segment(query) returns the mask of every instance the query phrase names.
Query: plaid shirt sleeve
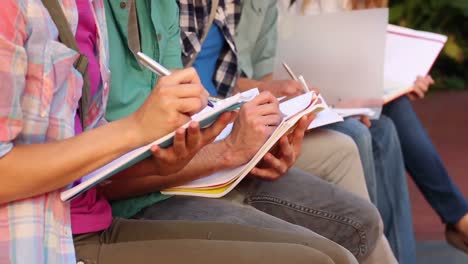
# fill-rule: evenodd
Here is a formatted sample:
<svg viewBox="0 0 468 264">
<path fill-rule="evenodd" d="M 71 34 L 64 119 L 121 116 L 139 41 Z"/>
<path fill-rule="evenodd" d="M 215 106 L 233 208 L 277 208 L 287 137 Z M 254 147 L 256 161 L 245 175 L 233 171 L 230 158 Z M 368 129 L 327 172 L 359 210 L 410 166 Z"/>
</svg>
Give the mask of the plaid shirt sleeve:
<svg viewBox="0 0 468 264">
<path fill-rule="evenodd" d="M 218 59 L 214 76 L 214 82 L 220 96 L 228 96 L 235 86 L 239 73 L 239 69 L 236 46 L 234 40 L 235 33 L 237 24 L 240 19 L 241 5 L 241 0 L 220 0 L 215 17 L 214 22 L 221 30 L 226 40 L 228 45 L 225 45 Z M 180 15 L 181 38 L 183 61 L 185 65 L 194 54 L 200 52 L 202 45 L 200 41 L 204 33 L 204 26 L 207 22 L 209 18 L 211 7 L 211 1 L 207 0 L 178 0 Z"/>
<path fill-rule="evenodd" d="M 27 25 L 25 14 L 17 2 L 13 1 L 6 1 L 0 11 L 0 16 L 2 20 L 0 24 L 0 80 L 2 80 L 0 86 L 1 95 L 0 100 L 0 157 L 4 156 L 12 149 L 13 145 L 12 141 L 20 134 L 23 124 L 23 120 L 20 99 L 25 87 L 25 82 L 27 67 L 27 59 L 26 52 L 23 46 L 26 36 Z"/>
</svg>

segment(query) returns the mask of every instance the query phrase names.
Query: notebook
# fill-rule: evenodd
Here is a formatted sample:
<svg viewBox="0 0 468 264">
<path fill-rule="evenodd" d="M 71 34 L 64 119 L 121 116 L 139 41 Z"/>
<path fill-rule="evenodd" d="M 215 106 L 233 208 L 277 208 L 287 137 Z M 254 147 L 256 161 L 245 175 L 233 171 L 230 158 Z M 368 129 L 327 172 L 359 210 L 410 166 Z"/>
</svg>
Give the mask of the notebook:
<svg viewBox="0 0 468 264">
<path fill-rule="evenodd" d="M 383 77 L 385 52 L 386 30 L 388 23 L 388 9 L 372 9 L 347 12 L 342 12 L 308 16 L 288 15 L 282 16 L 278 26 L 278 36 L 277 55 L 275 60 L 274 79 L 290 79 L 282 64 L 284 60 L 294 72 L 299 72 L 308 80 L 308 84 L 318 88 L 329 104 L 334 107 L 349 108 L 365 107 L 378 108 L 383 104 Z M 376 112 L 381 113 L 377 108 Z"/>
<path fill-rule="evenodd" d="M 313 92 L 309 92 L 289 100 L 280 104 L 280 109 L 285 116 L 282 122 L 249 162 L 243 165 L 238 167 L 217 172 L 209 176 L 202 178 L 181 186 L 167 189 L 162 191 L 163 194 L 174 195 L 178 195 L 197 196 L 211 198 L 219 198 L 225 195 L 238 185 L 241 180 L 250 172 L 263 157 L 277 142 L 281 137 L 290 131 L 302 117 L 311 113 L 316 113 L 316 118 L 309 127 L 309 129 L 344 120 L 332 111 L 327 111 L 329 109 L 322 97 L 318 96 Z M 228 136 L 231 128 L 226 128 L 227 131 L 223 131 L 218 140 Z"/>
<path fill-rule="evenodd" d="M 388 25 L 387 32 L 384 73 L 384 102 L 387 103 L 401 96 L 411 92 L 415 80 L 418 75 L 423 76 L 427 75 L 432 67 L 447 41 L 447 37 L 443 35 L 428 32 L 420 31 L 393 25 Z"/>
<path fill-rule="evenodd" d="M 165 149 L 173 144 L 174 131 L 165 136 L 149 144 L 136 149 L 118 158 L 98 169 L 82 177 L 81 183 L 61 193 L 61 201 L 69 201 L 93 187 L 113 175 L 139 162 L 152 155 L 150 151 L 151 146 L 158 145 Z M 254 88 L 245 92 L 237 94 L 215 103 L 213 107 L 207 107 L 200 112 L 192 116 L 192 120 L 200 122 L 200 127 L 208 127 L 223 113 L 227 111 L 232 111 L 238 108 L 244 103 L 249 101 L 256 97 L 259 93 L 258 89 Z M 190 122 L 182 126 L 187 128 Z"/>
</svg>

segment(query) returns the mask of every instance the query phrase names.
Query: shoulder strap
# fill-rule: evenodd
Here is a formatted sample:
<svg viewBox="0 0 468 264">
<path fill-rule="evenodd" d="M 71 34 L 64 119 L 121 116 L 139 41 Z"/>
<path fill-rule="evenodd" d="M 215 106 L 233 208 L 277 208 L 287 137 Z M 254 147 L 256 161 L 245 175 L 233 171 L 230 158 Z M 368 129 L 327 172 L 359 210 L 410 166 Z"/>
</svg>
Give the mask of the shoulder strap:
<svg viewBox="0 0 468 264">
<path fill-rule="evenodd" d="M 212 0 L 211 3 L 210 15 L 208 21 L 208 23 L 206 23 L 203 30 L 203 34 L 200 40 L 200 46 L 203 46 L 203 44 L 206 38 L 213 23 L 216 13 L 217 7 L 218 9 L 219 0 Z M 187 67 L 188 67 L 192 66 L 196 59 L 199 53 L 200 52 L 195 52 L 197 53 L 193 54 L 186 66 Z"/>
<path fill-rule="evenodd" d="M 58 1 L 59 0 L 42 0 L 43 5 L 45 6 L 49 13 L 58 30 L 59 36 L 60 41 L 68 47 L 74 50 L 79 53 L 79 49 L 74 36 L 70 29 L 70 26 L 68 22 Z M 85 128 L 85 120 L 87 112 L 89 108 L 89 101 L 90 87 L 87 68 L 88 64 L 88 60 L 86 56 L 80 54 L 80 55 L 76 62 L 74 63 L 74 67 L 82 74 L 83 80 L 82 92 L 82 96 L 80 100 L 80 105 L 79 112 L 82 125 L 83 129 Z"/>
</svg>

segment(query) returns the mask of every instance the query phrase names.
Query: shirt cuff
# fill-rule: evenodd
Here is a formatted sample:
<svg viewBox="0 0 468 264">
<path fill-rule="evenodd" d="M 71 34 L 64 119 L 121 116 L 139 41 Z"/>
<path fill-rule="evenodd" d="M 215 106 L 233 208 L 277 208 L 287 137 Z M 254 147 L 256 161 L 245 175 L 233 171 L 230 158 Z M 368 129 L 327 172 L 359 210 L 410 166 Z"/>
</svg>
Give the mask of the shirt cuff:
<svg viewBox="0 0 468 264">
<path fill-rule="evenodd" d="M 274 66 L 275 60 L 274 58 L 270 58 L 261 61 L 255 64 L 254 68 L 254 72 L 253 77 L 254 79 L 258 80 L 269 74 L 272 74 L 274 70 Z"/>
<path fill-rule="evenodd" d="M 9 142 L 5 143 L 6 142 L 1 142 L 0 145 L 0 158 L 3 157 L 10 152 L 13 148 L 13 143 Z"/>
</svg>

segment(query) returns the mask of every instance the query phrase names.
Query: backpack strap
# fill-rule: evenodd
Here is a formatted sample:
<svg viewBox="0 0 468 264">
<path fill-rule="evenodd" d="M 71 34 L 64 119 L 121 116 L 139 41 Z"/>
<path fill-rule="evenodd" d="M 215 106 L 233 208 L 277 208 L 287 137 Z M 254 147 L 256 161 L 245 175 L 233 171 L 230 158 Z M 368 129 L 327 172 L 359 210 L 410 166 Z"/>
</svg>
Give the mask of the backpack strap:
<svg viewBox="0 0 468 264">
<path fill-rule="evenodd" d="M 135 0 L 127 0 L 127 4 L 129 12 L 128 21 L 128 45 L 130 49 L 135 56 L 136 56 L 138 52 L 141 52 L 140 34 L 139 29 L 137 13 L 136 7 Z"/>
<path fill-rule="evenodd" d="M 58 1 L 59 0 L 42 0 L 43 5 L 45 6 L 49 13 L 58 30 L 59 36 L 60 41 L 69 48 L 74 50 L 80 54 L 79 58 L 75 61 L 74 65 L 75 69 L 79 71 L 83 78 L 82 95 L 80 99 L 79 115 L 81 120 L 82 128 L 85 129 L 85 124 L 86 116 L 88 112 L 90 104 L 90 86 L 87 68 L 88 66 L 88 60 L 86 56 L 82 55 L 79 51 L 79 49 L 74 36 L 70 29 L 70 26 L 68 22 Z"/>
<path fill-rule="evenodd" d="M 218 7 L 219 1 L 220 0 L 212 0 L 211 3 L 210 15 L 208 20 L 208 24 L 207 22 L 204 27 L 203 34 L 200 40 L 200 46 L 202 47 L 205 40 L 213 23 L 214 19 L 216 15 L 216 11 Z M 200 52 L 195 52 L 190 58 L 190 59 L 186 65 L 186 67 L 191 67 L 195 61 L 199 53 Z"/>
</svg>

